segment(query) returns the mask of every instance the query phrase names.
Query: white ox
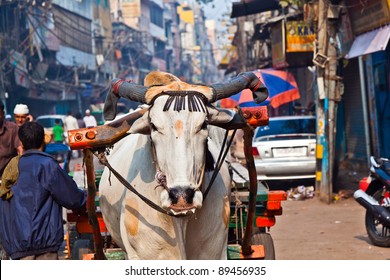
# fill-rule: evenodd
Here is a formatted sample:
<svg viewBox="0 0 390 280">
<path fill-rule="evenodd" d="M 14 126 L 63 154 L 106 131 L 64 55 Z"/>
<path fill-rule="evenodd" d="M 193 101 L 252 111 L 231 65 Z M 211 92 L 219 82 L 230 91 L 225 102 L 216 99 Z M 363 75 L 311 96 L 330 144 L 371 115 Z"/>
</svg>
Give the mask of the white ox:
<svg viewBox="0 0 390 280">
<path fill-rule="evenodd" d="M 206 168 L 206 159 L 210 154 L 216 163 L 221 147 L 210 134 L 210 129 L 217 136 L 222 130 L 208 125 L 219 125 L 230 122 L 234 115 L 229 111 L 218 110 L 207 104 L 248 87 L 256 90 L 259 84 L 257 78 L 247 72 L 229 84 L 217 84 L 210 87 L 190 85 L 182 82 L 171 74 L 159 72 L 152 73 L 145 78 L 145 88 L 118 80 L 113 80 L 113 86 L 106 100 L 106 117 L 111 120 L 115 114 L 115 104 L 120 96 L 143 102 L 150 105 L 148 112 L 135 122 L 130 130 L 130 135 L 115 144 L 108 159 L 112 167 L 118 171 L 139 193 L 172 214 L 168 215 L 155 210 L 126 188 L 106 168 L 100 182 L 100 205 L 105 223 L 114 241 L 125 250 L 129 259 L 227 259 L 227 245 L 228 227 L 230 212 L 229 199 L 231 179 L 226 164 L 222 166 L 206 198 L 203 195 L 213 173 Z M 182 93 L 184 91 L 195 91 L 199 93 L 190 92 Z M 226 91 L 226 86 L 232 88 Z"/>
</svg>

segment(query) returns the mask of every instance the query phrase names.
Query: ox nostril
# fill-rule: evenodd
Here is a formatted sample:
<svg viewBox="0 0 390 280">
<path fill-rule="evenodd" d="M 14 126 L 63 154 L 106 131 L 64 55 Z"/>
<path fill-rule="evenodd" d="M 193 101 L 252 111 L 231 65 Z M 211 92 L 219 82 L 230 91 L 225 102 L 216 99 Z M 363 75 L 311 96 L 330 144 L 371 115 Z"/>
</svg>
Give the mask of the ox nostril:
<svg viewBox="0 0 390 280">
<path fill-rule="evenodd" d="M 192 204 L 193 202 L 195 191 L 193 188 L 184 187 L 186 188 L 180 187 L 174 187 L 169 190 L 169 198 L 171 199 L 172 203 L 173 204 L 177 204 L 180 202 L 178 201 L 183 201 L 187 204 Z"/>
<path fill-rule="evenodd" d="M 178 188 L 173 188 L 169 190 L 169 198 L 171 199 L 172 203 L 173 204 L 177 204 L 180 194 L 180 192 Z"/>
<path fill-rule="evenodd" d="M 184 196 L 187 202 L 187 203 L 192 204 L 193 202 L 194 195 L 195 193 L 194 189 L 190 188 L 186 188 L 184 192 Z"/>
</svg>

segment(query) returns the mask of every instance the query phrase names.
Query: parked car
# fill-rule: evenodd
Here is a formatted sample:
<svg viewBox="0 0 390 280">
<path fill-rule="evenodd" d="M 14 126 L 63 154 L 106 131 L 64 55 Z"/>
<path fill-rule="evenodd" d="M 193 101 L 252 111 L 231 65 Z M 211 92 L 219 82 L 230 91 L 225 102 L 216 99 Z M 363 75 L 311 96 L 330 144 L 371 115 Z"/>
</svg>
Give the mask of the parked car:
<svg viewBox="0 0 390 280">
<path fill-rule="evenodd" d="M 60 120 L 60 125 L 63 126 L 64 126 L 64 122 L 66 115 L 43 115 L 38 117 L 37 117 L 36 121 L 44 127 L 46 133 L 52 136 L 52 130 L 55 124 L 55 120 Z M 65 141 L 67 141 L 67 134 L 65 131 L 64 134 Z"/>
<path fill-rule="evenodd" d="M 258 127 L 255 131 L 252 146 L 258 180 L 283 180 L 308 179 L 315 178 L 315 172 L 316 160 L 315 156 L 316 146 L 316 120 L 314 116 L 285 116 L 281 117 L 270 117 L 268 126 Z"/>
</svg>

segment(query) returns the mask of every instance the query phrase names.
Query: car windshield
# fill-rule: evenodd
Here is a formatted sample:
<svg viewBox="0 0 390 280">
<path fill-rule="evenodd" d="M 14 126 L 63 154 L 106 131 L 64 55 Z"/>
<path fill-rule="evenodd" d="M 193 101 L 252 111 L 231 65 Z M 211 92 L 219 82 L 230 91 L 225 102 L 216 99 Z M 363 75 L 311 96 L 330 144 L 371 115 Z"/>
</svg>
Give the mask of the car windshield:
<svg viewBox="0 0 390 280">
<path fill-rule="evenodd" d="M 269 136 L 275 136 L 279 135 L 281 136 L 285 136 L 293 134 L 295 135 L 304 134 L 316 134 L 316 125 L 315 118 L 292 118 L 274 119 L 270 118 L 269 125 L 260 127 L 257 129 L 256 134 L 254 138 L 263 138 Z"/>
<path fill-rule="evenodd" d="M 37 122 L 43 126 L 43 127 L 48 128 L 54 127 L 56 118 L 43 118 L 39 119 L 38 117 Z M 62 121 L 59 117 L 58 120 L 60 121 L 60 125 L 63 125 Z"/>
</svg>

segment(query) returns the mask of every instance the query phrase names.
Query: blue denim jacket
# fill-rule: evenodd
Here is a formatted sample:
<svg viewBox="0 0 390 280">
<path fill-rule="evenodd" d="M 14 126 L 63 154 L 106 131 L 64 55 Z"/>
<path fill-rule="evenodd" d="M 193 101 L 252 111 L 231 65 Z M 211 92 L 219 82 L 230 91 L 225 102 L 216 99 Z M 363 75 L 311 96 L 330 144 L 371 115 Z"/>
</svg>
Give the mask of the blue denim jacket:
<svg viewBox="0 0 390 280">
<path fill-rule="evenodd" d="M 28 150 L 20 158 L 18 167 L 19 171 L 19 176 L 17 181 L 12 187 L 13 197 L 8 200 L 0 200 L 0 238 L 6 252 L 12 259 L 16 259 L 31 255 L 58 251 L 63 241 L 64 236 L 62 212 L 62 207 L 69 209 L 76 209 L 85 205 L 86 201 L 86 191 L 79 189 L 71 177 L 61 168 L 56 160 L 48 154 L 37 150 Z"/>
</svg>

